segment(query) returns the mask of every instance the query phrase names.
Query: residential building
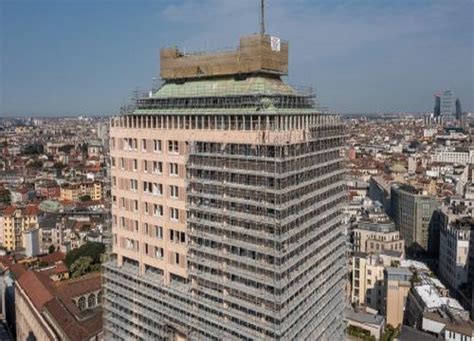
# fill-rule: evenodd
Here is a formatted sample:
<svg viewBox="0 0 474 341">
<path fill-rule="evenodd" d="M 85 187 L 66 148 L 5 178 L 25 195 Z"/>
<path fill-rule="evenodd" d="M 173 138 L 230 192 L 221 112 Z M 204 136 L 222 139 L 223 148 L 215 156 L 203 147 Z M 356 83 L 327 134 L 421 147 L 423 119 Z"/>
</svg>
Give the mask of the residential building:
<svg viewBox="0 0 474 341">
<path fill-rule="evenodd" d="M 345 139 L 345 130 L 338 116 L 321 112 L 311 95 L 298 92 L 283 82 L 280 76 L 287 73 L 287 43 L 269 35 L 253 35 L 241 38 L 239 50 L 225 54 L 184 54 L 175 48 L 161 50 L 161 73 L 164 85 L 149 97 L 138 100 L 135 111 L 126 113 L 111 120 L 112 228 L 113 251 L 110 262 L 104 265 L 105 338 L 184 339 L 343 339 L 345 244 L 342 209 L 345 199 L 344 163 L 341 153 Z"/>
<path fill-rule="evenodd" d="M 442 213 L 447 219 L 442 219 L 443 223 L 440 227 L 439 271 L 441 279 L 452 289 L 458 289 L 464 284 L 468 283 L 469 265 L 469 259 L 470 243 L 472 239 L 471 234 L 474 229 L 474 218 L 468 216 L 453 218 L 446 208 Z"/>
<path fill-rule="evenodd" d="M 81 197 L 86 195 L 90 196 L 91 200 L 97 201 L 98 200 L 102 200 L 102 182 L 86 182 L 70 184 L 65 184 L 60 187 L 60 200 L 71 201 L 75 202 L 79 201 Z"/>
<path fill-rule="evenodd" d="M 371 253 L 383 252 L 384 250 L 399 251 L 404 255 L 404 240 L 400 237 L 400 233 L 396 228 L 394 222 L 386 215 L 385 220 L 377 221 L 370 219 L 362 219 L 357 223 L 357 227 L 353 229 L 353 239 L 354 251 L 357 251 Z"/>
<path fill-rule="evenodd" d="M 352 274 L 352 292 L 351 299 L 352 303 L 359 305 L 367 306 L 373 309 L 380 310 L 383 303 L 383 290 L 384 268 L 385 267 L 384 260 L 379 255 L 375 255 L 359 252 L 355 252 L 352 261 L 352 265 L 353 269 Z"/>
<path fill-rule="evenodd" d="M 3 211 L 4 223 L 4 243 L 3 245 L 8 251 L 17 250 L 25 247 L 24 237 L 24 232 L 31 230 L 38 229 L 38 217 L 39 211 L 37 205 L 17 206 L 10 205 Z"/>
</svg>

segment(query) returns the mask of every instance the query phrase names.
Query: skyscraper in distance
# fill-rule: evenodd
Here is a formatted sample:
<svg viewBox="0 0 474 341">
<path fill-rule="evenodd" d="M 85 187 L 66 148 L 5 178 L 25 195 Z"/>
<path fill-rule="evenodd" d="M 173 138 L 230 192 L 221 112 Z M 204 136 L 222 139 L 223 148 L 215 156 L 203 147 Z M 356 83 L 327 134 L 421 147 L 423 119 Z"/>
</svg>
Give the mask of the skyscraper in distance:
<svg viewBox="0 0 474 341">
<path fill-rule="evenodd" d="M 435 99 L 435 103 L 434 112 L 434 117 L 436 118 L 440 117 L 441 113 L 441 99 L 440 95 L 436 94 L 434 95 Z"/>
<path fill-rule="evenodd" d="M 461 120 L 462 118 L 462 112 L 461 103 L 458 97 L 455 102 L 455 117 L 457 120 Z"/>
<path fill-rule="evenodd" d="M 442 93 L 441 98 L 441 114 L 444 115 L 452 115 L 453 113 L 453 94 L 451 90 L 446 90 Z"/>
<path fill-rule="evenodd" d="M 136 110 L 111 119 L 112 209 L 112 255 L 103 272 L 105 337 L 112 339 L 232 340 L 236 339 L 315 340 L 343 340 L 343 328 L 345 256 L 341 208 L 346 199 L 344 179 L 345 167 L 341 152 L 347 137 L 340 116 L 319 111 L 313 93 L 298 91 L 283 82 L 281 78 L 288 71 L 288 42 L 263 33 L 241 37 L 239 48 L 235 51 L 215 53 L 185 54 L 175 48 L 161 49 L 160 56 L 162 87 L 148 97 L 137 101 Z"/>
</svg>

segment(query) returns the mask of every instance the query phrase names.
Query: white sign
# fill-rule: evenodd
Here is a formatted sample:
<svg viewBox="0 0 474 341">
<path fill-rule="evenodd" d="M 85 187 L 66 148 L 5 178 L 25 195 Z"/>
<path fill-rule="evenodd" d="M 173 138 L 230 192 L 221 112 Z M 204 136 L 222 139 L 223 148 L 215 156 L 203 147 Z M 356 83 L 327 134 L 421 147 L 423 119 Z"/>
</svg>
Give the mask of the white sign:
<svg viewBox="0 0 474 341">
<path fill-rule="evenodd" d="M 281 47 L 280 38 L 272 36 L 271 37 L 271 47 L 272 51 L 276 51 L 279 52 Z"/>
</svg>

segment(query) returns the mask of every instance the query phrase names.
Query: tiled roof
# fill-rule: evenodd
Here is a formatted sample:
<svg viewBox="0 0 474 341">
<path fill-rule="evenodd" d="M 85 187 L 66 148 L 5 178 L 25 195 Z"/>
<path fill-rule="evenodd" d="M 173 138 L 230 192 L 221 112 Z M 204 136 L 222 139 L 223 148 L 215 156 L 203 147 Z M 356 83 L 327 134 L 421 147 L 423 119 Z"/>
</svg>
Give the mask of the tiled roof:
<svg viewBox="0 0 474 341">
<path fill-rule="evenodd" d="M 48 264 L 48 265 L 53 264 L 54 264 L 65 259 L 65 254 L 62 252 L 54 252 L 52 253 L 44 256 L 40 256 L 39 259 L 39 260 Z"/>
</svg>

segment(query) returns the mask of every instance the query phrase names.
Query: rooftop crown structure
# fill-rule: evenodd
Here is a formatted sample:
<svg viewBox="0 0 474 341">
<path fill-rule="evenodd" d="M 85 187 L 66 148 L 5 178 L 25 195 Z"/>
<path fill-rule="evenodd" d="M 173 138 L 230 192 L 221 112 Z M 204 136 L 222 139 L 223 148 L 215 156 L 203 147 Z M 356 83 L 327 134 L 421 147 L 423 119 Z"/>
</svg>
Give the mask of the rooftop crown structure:
<svg viewBox="0 0 474 341">
<path fill-rule="evenodd" d="M 161 50 L 161 74 L 165 85 L 148 97 L 137 100 L 135 111 L 113 118 L 111 124 L 113 255 L 104 268 L 104 327 L 106 339 L 231 340 L 237 339 L 318 340 L 343 340 L 344 278 L 344 241 L 341 208 L 345 201 L 344 162 L 341 153 L 346 137 L 339 115 L 324 113 L 317 107 L 313 94 L 296 90 L 283 82 L 279 76 L 287 74 L 288 44 L 268 35 L 261 34 L 242 38 L 239 49 L 235 52 L 184 55 L 176 49 Z"/>
<path fill-rule="evenodd" d="M 279 38 L 267 35 L 256 34 L 256 35 L 245 36 L 240 39 L 240 47 L 235 51 L 208 53 L 184 54 L 176 48 L 171 48 L 161 49 L 160 54 L 160 74 L 161 78 L 167 81 L 218 76 L 225 76 L 243 74 L 265 74 L 286 75 L 288 72 L 288 42 L 283 42 Z"/>
</svg>

